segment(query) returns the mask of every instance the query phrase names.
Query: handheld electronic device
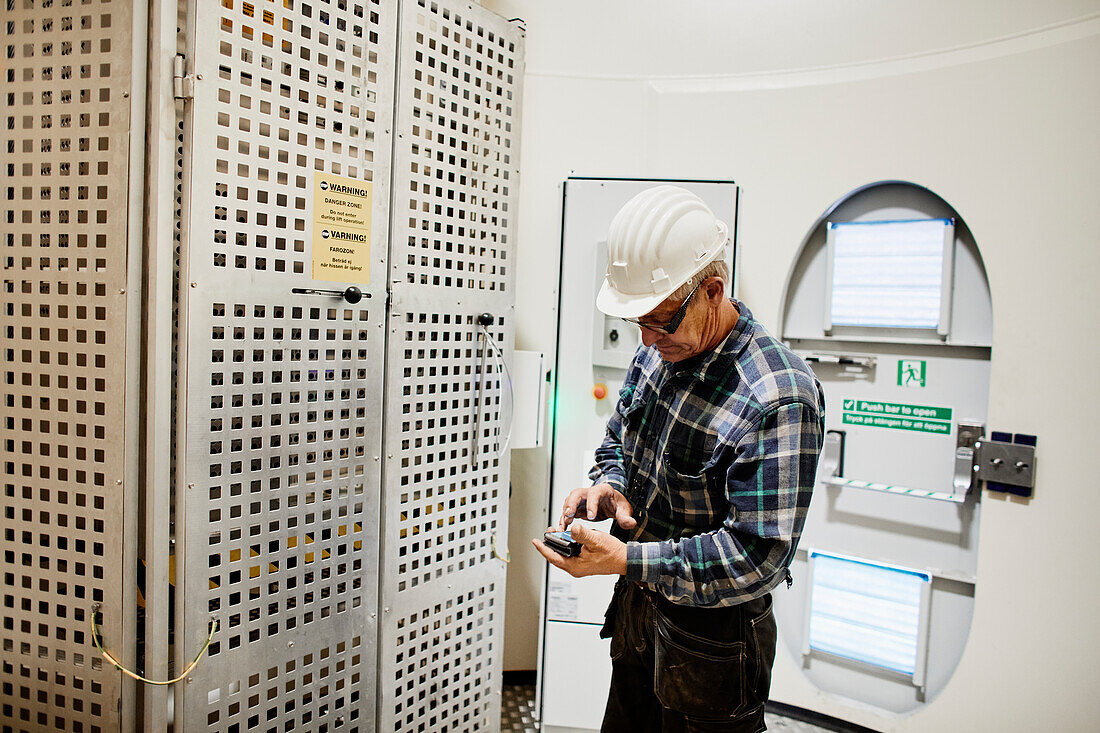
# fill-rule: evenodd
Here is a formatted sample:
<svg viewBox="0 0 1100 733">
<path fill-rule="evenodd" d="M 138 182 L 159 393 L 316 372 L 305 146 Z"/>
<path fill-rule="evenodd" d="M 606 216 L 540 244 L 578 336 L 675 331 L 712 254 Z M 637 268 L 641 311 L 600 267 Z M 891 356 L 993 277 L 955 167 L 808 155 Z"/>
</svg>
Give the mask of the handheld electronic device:
<svg viewBox="0 0 1100 733">
<path fill-rule="evenodd" d="M 578 555 L 581 551 L 582 547 L 581 543 L 574 541 L 568 531 L 545 531 L 543 542 L 546 546 L 558 553 L 566 557 L 572 557 Z"/>
</svg>

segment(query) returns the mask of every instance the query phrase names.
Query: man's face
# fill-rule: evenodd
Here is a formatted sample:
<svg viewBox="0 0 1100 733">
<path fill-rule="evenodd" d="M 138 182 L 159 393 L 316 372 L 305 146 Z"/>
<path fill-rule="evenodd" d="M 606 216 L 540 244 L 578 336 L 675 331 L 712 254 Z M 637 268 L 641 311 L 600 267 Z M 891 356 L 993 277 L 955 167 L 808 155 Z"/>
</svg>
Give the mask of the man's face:
<svg viewBox="0 0 1100 733">
<path fill-rule="evenodd" d="M 688 359 L 705 351 L 705 327 L 707 311 L 706 287 L 698 289 L 689 299 L 682 321 L 673 334 L 644 327 L 640 328 L 643 345 L 657 348 L 663 360 L 674 363 Z M 683 301 L 666 300 L 649 313 L 638 320 L 642 324 L 665 325 L 673 318 L 679 308 L 683 305 Z"/>
</svg>

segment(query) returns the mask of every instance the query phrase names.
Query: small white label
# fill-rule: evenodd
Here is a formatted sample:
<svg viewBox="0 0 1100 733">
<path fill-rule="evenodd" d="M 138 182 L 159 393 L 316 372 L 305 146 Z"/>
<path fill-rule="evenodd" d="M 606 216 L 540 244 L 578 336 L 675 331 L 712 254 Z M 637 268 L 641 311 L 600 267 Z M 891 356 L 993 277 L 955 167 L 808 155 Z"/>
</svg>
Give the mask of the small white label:
<svg viewBox="0 0 1100 733">
<path fill-rule="evenodd" d="M 571 584 L 567 582 L 551 581 L 549 585 L 548 596 L 548 620 L 557 621 L 576 621 L 578 617 L 578 610 L 579 600 Z"/>
</svg>

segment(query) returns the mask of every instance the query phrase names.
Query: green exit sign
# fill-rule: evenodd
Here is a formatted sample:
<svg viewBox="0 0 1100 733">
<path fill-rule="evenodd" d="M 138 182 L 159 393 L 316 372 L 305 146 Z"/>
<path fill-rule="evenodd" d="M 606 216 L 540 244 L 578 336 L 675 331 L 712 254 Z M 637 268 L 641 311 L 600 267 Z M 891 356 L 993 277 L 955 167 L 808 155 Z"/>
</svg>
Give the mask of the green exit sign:
<svg viewBox="0 0 1100 733">
<path fill-rule="evenodd" d="M 926 361 L 922 360 L 898 360 L 897 381 L 898 386 L 909 387 L 925 387 L 927 370 Z"/>
</svg>

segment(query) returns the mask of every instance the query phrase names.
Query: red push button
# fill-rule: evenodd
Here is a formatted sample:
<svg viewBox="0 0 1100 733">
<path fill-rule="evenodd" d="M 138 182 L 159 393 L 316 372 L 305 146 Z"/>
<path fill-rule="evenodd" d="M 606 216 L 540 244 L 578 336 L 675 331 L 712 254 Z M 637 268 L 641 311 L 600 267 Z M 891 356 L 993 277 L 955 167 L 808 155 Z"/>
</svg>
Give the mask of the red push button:
<svg viewBox="0 0 1100 733">
<path fill-rule="evenodd" d="M 599 400 L 603 400 L 607 396 L 608 392 L 607 388 L 605 384 L 600 383 L 595 385 L 592 389 L 592 394 L 595 399 Z"/>
</svg>

